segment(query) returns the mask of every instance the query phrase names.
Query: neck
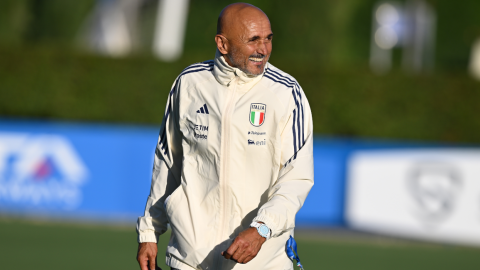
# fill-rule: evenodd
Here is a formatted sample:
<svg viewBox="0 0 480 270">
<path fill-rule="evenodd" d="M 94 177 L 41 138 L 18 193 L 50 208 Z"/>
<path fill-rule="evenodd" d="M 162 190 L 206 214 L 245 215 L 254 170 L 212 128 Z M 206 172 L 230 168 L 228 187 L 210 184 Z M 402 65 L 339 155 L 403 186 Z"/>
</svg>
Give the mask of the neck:
<svg viewBox="0 0 480 270">
<path fill-rule="evenodd" d="M 247 74 L 243 71 L 231 65 L 227 55 L 222 55 L 217 49 L 215 60 L 215 67 L 213 72 L 218 82 L 223 85 L 227 85 L 236 77 L 238 77 L 238 81 L 240 84 L 244 84 L 248 83 L 252 81 L 257 81 L 263 77 L 258 75 L 252 76 Z"/>
</svg>

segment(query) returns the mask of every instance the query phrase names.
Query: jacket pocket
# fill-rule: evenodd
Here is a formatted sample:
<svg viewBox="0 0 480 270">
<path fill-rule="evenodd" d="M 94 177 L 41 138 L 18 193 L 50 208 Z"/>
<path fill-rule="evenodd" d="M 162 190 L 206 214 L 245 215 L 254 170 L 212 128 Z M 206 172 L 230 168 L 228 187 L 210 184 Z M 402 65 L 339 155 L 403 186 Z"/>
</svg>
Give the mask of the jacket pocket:
<svg viewBox="0 0 480 270">
<path fill-rule="evenodd" d="M 187 259 L 187 254 L 192 250 L 191 246 L 194 240 L 193 236 L 194 228 L 191 226 L 192 222 L 190 212 L 191 212 L 187 197 L 184 188 L 181 184 L 169 197 L 166 201 L 165 208 L 167 216 L 173 235 L 174 243 L 171 241 L 169 245 L 173 245 L 173 247 L 177 252 L 175 256 L 183 261 Z"/>
<path fill-rule="evenodd" d="M 176 197 L 178 197 L 180 192 L 181 194 L 182 192 L 182 186 L 181 184 L 165 199 L 164 203 L 164 207 L 167 213 L 167 216 L 170 216 L 170 213 L 174 210 L 169 210 L 174 203 L 175 203 Z"/>
</svg>

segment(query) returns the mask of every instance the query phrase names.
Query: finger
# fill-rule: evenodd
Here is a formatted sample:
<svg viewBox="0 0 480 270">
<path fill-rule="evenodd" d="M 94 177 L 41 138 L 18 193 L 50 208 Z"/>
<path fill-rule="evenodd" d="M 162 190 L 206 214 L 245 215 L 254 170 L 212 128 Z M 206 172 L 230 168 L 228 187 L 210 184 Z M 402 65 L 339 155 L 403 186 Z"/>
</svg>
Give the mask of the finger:
<svg viewBox="0 0 480 270">
<path fill-rule="evenodd" d="M 156 256 L 152 255 L 150 255 L 148 259 L 150 268 L 148 269 L 152 270 L 156 270 Z"/>
<path fill-rule="evenodd" d="M 227 259 L 231 259 L 232 256 L 236 251 L 238 249 L 238 245 L 234 242 L 227 250 L 227 251 L 224 252 L 224 257 Z"/>
<path fill-rule="evenodd" d="M 236 253 L 232 254 L 232 258 L 231 259 L 237 262 L 239 262 L 239 260 L 243 257 L 245 253 L 245 249 L 243 248 L 239 248 L 234 252 Z"/>
<path fill-rule="evenodd" d="M 245 264 L 249 262 L 257 256 L 255 256 L 249 255 L 251 256 L 248 256 L 244 259 L 243 264 Z"/>
<path fill-rule="evenodd" d="M 241 254 L 240 251 L 235 252 L 238 253 L 237 256 L 238 258 L 235 260 L 239 263 L 245 263 L 245 259 L 249 256 L 251 256 L 251 254 L 250 250 L 246 249 L 245 248 Z M 235 259 L 235 256 L 234 257 Z"/>
<path fill-rule="evenodd" d="M 225 259 L 230 259 L 231 258 L 231 254 L 227 253 L 227 251 L 223 251 L 225 252 L 222 252 L 222 257 L 223 255 Z"/>
<path fill-rule="evenodd" d="M 139 258 L 138 260 L 141 270 L 149 270 L 148 267 L 148 261 L 145 257 L 145 259 L 143 258 Z"/>
</svg>

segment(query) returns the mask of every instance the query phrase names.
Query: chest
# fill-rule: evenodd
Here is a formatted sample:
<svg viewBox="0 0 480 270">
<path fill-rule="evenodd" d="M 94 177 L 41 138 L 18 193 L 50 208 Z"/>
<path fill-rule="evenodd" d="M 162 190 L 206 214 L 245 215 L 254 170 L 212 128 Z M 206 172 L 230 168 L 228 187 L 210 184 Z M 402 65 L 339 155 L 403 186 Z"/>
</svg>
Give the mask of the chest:
<svg viewBox="0 0 480 270">
<path fill-rule="evenodd" d="M 285 116 L 284 107 L 271 91 L 261 85 L 257 85 L 245 92 L 233 87 L 215 87 L 204 85 L 200 85 L 189 90 L 182 99 L 180 110 L 180 121 L 185 143 L 189 145 L 192 152 L 216 151 L 222 143 L 227 143 L 234 149 L 253 153 L 268 152 L 270 148 L 274 146 L 274 142 L 278 140 L 279 130 Z"/>
</svg>

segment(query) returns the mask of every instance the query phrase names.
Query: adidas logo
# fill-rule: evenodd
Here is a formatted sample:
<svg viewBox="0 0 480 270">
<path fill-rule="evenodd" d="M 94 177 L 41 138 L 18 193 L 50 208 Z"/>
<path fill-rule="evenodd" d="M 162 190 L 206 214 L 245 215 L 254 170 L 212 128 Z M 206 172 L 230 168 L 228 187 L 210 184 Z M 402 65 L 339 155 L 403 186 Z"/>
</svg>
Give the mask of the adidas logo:
<svg viewBox="0 0 480 270">
<path fill-rule="evenodd" d="M 205 103 L 198 111 L 197 109 L 197 113 L 205 114 L 209 114 L 209 112 L 207 108 L 207 106 Z"/>
</svg>

